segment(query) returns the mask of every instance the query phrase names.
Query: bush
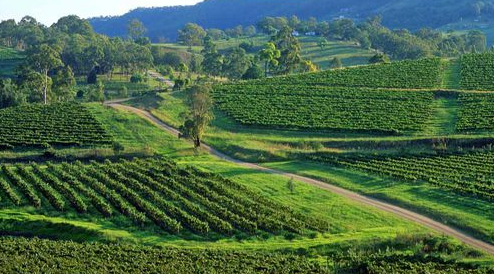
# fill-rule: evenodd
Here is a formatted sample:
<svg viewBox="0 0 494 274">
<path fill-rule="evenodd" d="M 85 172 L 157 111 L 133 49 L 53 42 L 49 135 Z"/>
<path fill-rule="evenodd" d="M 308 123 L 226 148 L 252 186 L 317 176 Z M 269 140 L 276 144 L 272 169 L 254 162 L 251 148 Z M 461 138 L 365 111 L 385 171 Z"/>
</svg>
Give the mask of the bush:
<svg viewBox="0 0 494 274">
<path fill-rule="evenodd" d="M 144 76 L 142 74 L 136 73 L 131 76 L 130 81 L 132 83 L 140 83 L 144 82 Z"/>
<path fill-rule="evenodd" d="M 87 84 L 96 84 L 97 82 L 97 73 L 96 69 L 92 69 L 94 70 L 91 70 L 87 78 Z"/>
<path fill-rule="evenodd" d="M 124 97 L 128 97 L 128 90 L 126 86 L 123 86 L 119 89 L 118 93 L 119 97 L 126 98 Z"/>
<path fill-rule="evenodd" d="M 113 151 L 117 154 L 125 150 L 125 148 L 122 144 L 118 142 L 114 142 L 113 145 Z"/>
</svg>

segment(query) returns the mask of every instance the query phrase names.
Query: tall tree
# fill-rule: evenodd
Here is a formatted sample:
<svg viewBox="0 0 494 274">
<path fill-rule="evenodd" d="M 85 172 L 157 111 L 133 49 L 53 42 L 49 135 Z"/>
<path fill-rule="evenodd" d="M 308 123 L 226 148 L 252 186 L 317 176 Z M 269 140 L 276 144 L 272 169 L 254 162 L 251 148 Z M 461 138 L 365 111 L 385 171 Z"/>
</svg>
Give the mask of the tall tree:
<svg viewBox="0 0 494 274">
<path fill-rule="evenodd" d="M 337 57 L 334 57 L 330 63 L 329 67 L 332 69 L 339 69 L 343 67 L 341 59 Z"/>
<path fill-rule="evenodd" d="M 59 52 L 58 52 L 47 44 L 43 44 L 36 48 L 33 54 L 30 55 L 28 59 L 28 63 L 32 68 L 41 73 L 44 77 L 43 98 L 44 104 L 47 104 L 48 100 L 48 90 L 50 82 L 49 75 L 48 75 L 50 71 L 63 65 Z"/>
<path fill-rule="evenodd" d="M 250 64 L 250 59 L 245 50 L 239 47 L 236 47 L 228 53 L 225 57 L 223 68 L 224 75 L 232 79 L 240 79 L 248 69 Z"/>
<path fill-rule="evenodd" d="M 259 54 L 260 58 L 260 59 L 265 61 L 265 76 L 267 77 L 269 74 L 269 68 L 270 66 L 274 67 L 278 66 L 279 62 L 278 60 L 281 56 L 281 51 L 277 49 L 275 44 L 272 42 L 270 42 L 266 44 L 265 48 L 261 50 Z"/>
<path fill-rule="evenodd" d="M 204 48 L 202 52 L 204 59 L 202 63 L 202 68 L 204 72 L 210 75 L 217 76 L 221 75 L 223 64 L 223 56 L 217 52 L 216 46 L 210 37 L 206 36 L 204 39 Z"/>
<path fill-rule="evenodd" d="M 11 79 L 6 79 L 4 80 L 0 80 L 0 108 L 15 106 L 26 102 L 26 96 L 22 91 L 22 90 L 17 87 L 12 81 Z"/>
<path fill-rule="evenodd" d="M 68 66 L 59 70 L 53 78 L 53 92 L 56 98 L 56 101 L 70 101 L 74 99 L 76 94 L 75 89 L 76 81 L 72 69 Z"/>
<path fill-rule="evenodd" d="M 302 62 L 301 51 L 301 46 L 299 41 L 293 34 L 293 30 L 287 26 L 282 29 L 273 39 L 276 44 L 276 46 L 281 52 L 281 56 L 279 60 L 278 72 L 281 74 L 285 74 L 290 73 Z"/>
<path fill-rule="evenodd" d="M 201 146 L 201 141 L 207 127 L 213 118 L 214 118 L 212 110 L 213 103 L 210 95 L 211 91 L 211 87 L 207 86 L 194 86 L 189 92 L 189 96 L 188 101 L 190 109 L 189 113 L 186 115 L 188 116 L 183 126 L 180 127 L 180 131 L 183 133 L 179 136 L 192 140 L 194 142 L 194 146 L 197 148 Z"/>
<path fill-rule="evenodd" d="M 179 34 L 178 41 L 186 45 L 190 48 L 191 50 L 192 46 L 198 46 L 202 45 L 203 41 L 207 34 L 205 30 L 200 26 L 196 24 L 192 23 L 187 23 L 183 29 L 179 30 Z"/>
<path fill-rule="evenodd" d="M 133 19 L 129 21 L 127 28 L 129 36 L 133 41 L 135 41 L 143 37 L 147 30 L 142 22 L 137 19 Z"/>
</svg>

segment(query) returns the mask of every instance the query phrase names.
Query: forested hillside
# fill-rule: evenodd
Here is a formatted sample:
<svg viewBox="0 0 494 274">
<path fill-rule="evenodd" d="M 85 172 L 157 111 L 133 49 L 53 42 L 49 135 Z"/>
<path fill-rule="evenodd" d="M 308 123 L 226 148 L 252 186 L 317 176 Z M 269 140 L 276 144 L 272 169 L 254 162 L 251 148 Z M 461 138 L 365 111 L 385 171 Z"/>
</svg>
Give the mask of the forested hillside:
<svg viewBox="0 0 494 274">
<path fill-rule="evenodd" d="M 207 28 L 217 28 L 221 29 L 230 28 L 240 25 L 253 25 L 265 16 L 288 16 L 295 15 L 303 19 L 311 17 L 327 20 L 342 16 L 355 19 L 364 19 L 373 15 L 382 15 L 385 26 L 392 28 L 406 28 L 414 30 L 423 27 L 429 27 L 436 28 L 468 18 L 487 18 L 493 14 L 494 8 L 492 1 L 460 0 L 441 0 L 435 1 L 415 0 L 411 1 L 399 0 L 378 0 L 374 1 L 354 0 L 343 1 L 333 0 L 312 0 L 308 1 L 288 0 L 208 0 L 194 6 L 157 8 L 138 8 L 120 17 L 96 18 L 90 20 L 96 31 L 112 36 L 124 36 L 127 32 L 127 23 L 132 19 L 136 18 L 143 22 L 148 29 L 148 35 L 155 40 L 161 37 L 174 40 L 177 35 L 177 30 L 188 22 L 195 22 Z"/>
</svg>

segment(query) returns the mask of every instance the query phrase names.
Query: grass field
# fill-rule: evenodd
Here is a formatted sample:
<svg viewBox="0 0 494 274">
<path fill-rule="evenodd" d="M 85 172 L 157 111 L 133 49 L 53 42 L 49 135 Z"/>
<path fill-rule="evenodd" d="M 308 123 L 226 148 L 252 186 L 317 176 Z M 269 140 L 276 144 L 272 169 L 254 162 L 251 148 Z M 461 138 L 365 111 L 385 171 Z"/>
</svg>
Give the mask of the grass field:
<svg viewBox="0 0 494 274">
<path fill-rule="evenodd" d="M 103 122 L 110 132 L 116 136 L 116 140 L 124 145 L 128 150 L 147 149 L 174 159 L 182 166 L 191 165 L 198 168 L 218 173 L 261 193 L 267 197 L 303 213 L 327 221 L 331 224 L 329 233 L 320 234 L 314 238 L 299 238 L 292 241 L 276 236 L 264 240 L 254 237 L 238 242 L 234 239 L 228 239 L 212 242 L 190 241 L 175 237 L 162 236 L 153 229 L 142 229 L 117 216 L 108 219 L 98 218 L 91 215 L 81 215 L 70 211 L 62 213 L 46 208 L 40 211 L 28 206 L 21 210 L 4 204 L 0 213 L 4 221 L 0 226 L 5 231 L 16 231 L 23 226 L 27 235 L 34 234 L 47 237 L 55 237 L 59 234 L 62 239 L 69 239 L 72 231 L 78 231 L 79 239 L 115 240 L 157 245 L 195 247 L 218 247 L 248 249 L 259 249 L 306 248 L 323 244 L 341 243 L 346 240 L 359 241 L 369 241 L 374 238 L 389 239 L 407 232 L 425 233 L 424 229 L 381 212 L 355 204 L 328 192 L 322 192 L 316 188 L 296 182 L 295 193 L 291 194 L 286 186 L 287 180 L 283 177 L 250 170 L 215 159 L 199 151 L 194 151 L 189 144 L 163 132 L 137 116 L 106 108 L 94 103 L 88 107 Z"/>
<path fill-rule="evenodd" d="M 326 47 L 322 48 L 319 45 L 319 37 L 313 37 L 303 36 L 299 38 L 302 48 L 302 57 L 311 61 L 318 65 L 322 69 L 327 69 L 332 59 L 336 57 L 340 58 L 344 66 L 352 66 L 368 64 L 368 60 L 375 54 L 369 50 L 363 50 L 352 42 L 336 41 L 329 41 Z M 258 53 L 269 40 L 269 38 L 265 36 L 257 36 L 250 38 L 243 38 L 224 40 L 215 42 L 219 51 L 223 53 L 234 47 L 239 45 L 243 42 L 252 43 L 253 47 L 250 53 L 254 54 Z M 190 50 L 185 46 L 174 44 L 158 44 L 158 45 L 170 50 L 175 50 L 181 52 Z M 192 47 L 192 52 L 199 53 L 203 49 L 200 47 Z"/>
<path fill-rule="evenodd" d="M 13 49 L 0 47 L 0 78 L 5 77 L 10 77 L 14 75 L 14 71 L 16 67 L 20 65 L 24 60 L 24 55 L 20 52 Z"/>
<path fill-rule="evenodd" d="M 494 216 L 486 215 L 484 210 L 491 207 L 490 203 L 473 198 L 465 197 L 423 184 L 414 184 L 367 175 L 361 172 L 352 171 L 301 161 L 288 161 L 300 153 L 325 152 L 338 154 L 351 153 L 362 153 L 372 155 L 372 153 L 388 154 L 405 153 L 435 153 L 435 148 L 443 138 L 447 138 L 446 145 L 452 149 L 462 146 L 469 149 L 477 138 L 492 140 L 493 134 L 465 135 L 455 133 L 456 105 L 455 100 L 444 98 L 437 98 L 434 118 L 428 130 L 422 136 L 375 136 L 371 135 L 335 133 L 330 134 L 311 132 L 257 129 L 236 124 L 219 112 L 216 113 L 216 117 L 207 133 L 206 142 L 216 148 L 239 159 L 255 162 L 264 162 L 266 166 L 322 179 L 337 185 L 414 209 L 447 223 L 466 230 L 490 242 L 494 242 L 493 234 Z M 183 121 L 181 114 L 186 108 L 183 102 L 185 96 L 183 92 L 171 94 L 161 94 L 157 97 L 148 97 L 128 104 L 148 109 L 159 118 L 172 125 L 179 126 Z"/>
</svg>

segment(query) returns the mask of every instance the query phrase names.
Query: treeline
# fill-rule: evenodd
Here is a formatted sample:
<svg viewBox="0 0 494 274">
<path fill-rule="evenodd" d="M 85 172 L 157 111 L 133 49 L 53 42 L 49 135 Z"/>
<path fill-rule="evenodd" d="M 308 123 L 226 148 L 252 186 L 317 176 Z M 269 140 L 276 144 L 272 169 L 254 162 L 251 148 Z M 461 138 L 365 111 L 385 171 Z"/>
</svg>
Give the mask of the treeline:
<svg viewBox="0 0 494 274">
<path fill-rule="evenodd" d="M 287 27 L 273 34 L 270 40 L 261 51 L 255 53 L 253 44 L 246 42 L 229 49 L 223 54 L 219 52 L 213 38 L 208 34 L 212 31 L 207 31 L 197 24 L 192 23 L 188 23 L 183 29 L 179 30 L 179 42 L 189 47 L 190 52 L 193 46 L 202 46 L 201 55 L 203 60 L 199 63 L 191 63 L 196 70 L 209 76 L 220 76 L 235 80 L 242 79 L 257 79 L 269 73 L 273 75 L 282 75 L 297 72 L 312 72 L 318 70 L 317 66 L 309 60 L 303 60 L 301 52 L 302 48 L 301 44 L 294 34 L 292 29 Z M 264 70 L 258 65 L 262 62 L 265 63 Z"/>
<path fill-rule="evenodd" d="M 95 33 L 88 21 L 81 19 L 76 16 L 66 16 L 48 28 L 31 17 L 25 17 L 18 23 L 14 20 L 8 20 L 0 22 L 0 45 L 24 51 L 27 60 L 16 71 L 17 79 L 3 80 L 0 84 L 0 107 L 18 104 L 24 102 L 53 102 L 73 100 L 76 95 L 75 84 L 76 86 L 75 76 L 87 76 L 87 84 L 97 84 L 97 74 L 107 74 L 112 75 L 116 70 L 128 74 L 142 72 L 154 65 L 148 39 L 143 39 L 145 30 L 138 24 L 129 24 L 129 39 L 111 38 Z M 93 88 L 85 91 L 84 97 L 101 99 L 102 86 Z"/>
<path fill-rule="evenodd" d="M 487 50 L 487 44 L 485 34 L 480 31 L 473 30 L 465 34 L 445 33 L 428 28 L 422 28 L 415 32 L 404 29 L 392 30 L 383 26 L 381 22 L 381 17 L 377 16 L 357 24 L 352 19 L 344 18 L 328 21 L 319 21 L 313 17 L 307 20 L 301 20 L 295 16 L 289 17 L 265 17 L 257 23 L 257 27 L 253 26 L 244 27 L 240 26 L 224 31 L 217 29 L 203 29 L 200 25 L 188 23 L 179 33 L 179 42 L 189 46 L 202 45 L 203 37 L 208 36 L 213 40 L 217 40 L 253 36 L 258 33 L 273 36 L 286 29 L 292 29 L 294 36 L 305 35 L 321 37 L 320 45 L 327 43 L 327 39 L 349 41 L 357 42 L 363 49 L 373 49 L 384 53 L 395 59 L 415 59 L 433 56 L 450 57 L 471 52 L 483 52 Z M 489 4 L 482 4 L 482 10 L 490 11 Z"/>
<path fill-rule="evenodd" d="M 352 19 L 344 18 L 334 20 L 330 22 L 326 21 L 319 21 L 315 18 L 304 21 L 295 16 L 289 18 L 283 17 L 266 17 L 259 21 L 257 25 L 259 31 L 268 35 L 272 35 L 280 31 L 285 28 L 292 28 L 296 34 L 305 34 L 315 36 L 319 36 L 323 39 L 332 39 L 348 41 L 354 41 L 360 45 L 363 49 L 374 49 L 385 53 L 396 59 L 413 59 L 434 56 L 455 56 L 469 52 L 482 52 L 486 50 L 487 46 L 485 35 L 479 31 L 471 31 L 467 34 L 461 35 L 450 33 L 446 34 L 429 28 L 423 28 L 415 32 L 404 29 L 391 30 L 381 24 L 382 17 L 376 16 L 357 24 Z"/>
</svg>

